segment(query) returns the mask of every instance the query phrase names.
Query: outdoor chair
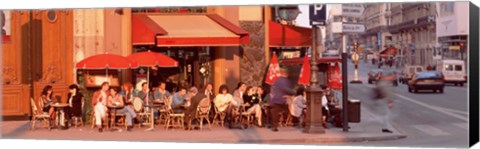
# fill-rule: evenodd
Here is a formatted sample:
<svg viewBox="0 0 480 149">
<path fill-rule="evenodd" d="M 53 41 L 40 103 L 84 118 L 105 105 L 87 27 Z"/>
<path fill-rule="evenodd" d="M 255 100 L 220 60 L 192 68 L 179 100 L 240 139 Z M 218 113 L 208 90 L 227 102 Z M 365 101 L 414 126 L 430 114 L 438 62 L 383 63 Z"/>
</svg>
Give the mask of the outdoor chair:
<svg viewBox="0 0 480 149">
<path fill-rule="evenodd" d="M 84 126 L 83 119 L 80 115 L 80 117 L 76 116 L 73 116 L 72 119 L 72 123 L 71 121 L 72 127 L 73 125 L 76 129 L 78 126 Z"/>
<path fill-rule="evenodd" d="M 120 114 L 117 112 L 115 117 L 113 113 L 114 112 L 110 112 L 110 128 L 112 128 L 116 125 L 118 125 L 123 126 L 126 130 L 127 126 L 126 119 L 126 115 L 124 114 Z M 119 117 L 119 118 L 116 122 L 116 118 Z"/>
<path fill-rule="evenodd" d="M 219 126 L 224 127 L 224 121 L 226 117 L 226 111 L 224 111 L 220 112 L 216 106 L 213 106 L 215 111 L 214 119 L 213 119 L 212 123 L 214 124 L 221 125 Z M 218 118 L 220 118 L 220 121 L 218 121 Z"/>
<path fill-rule="evenodd" d="M 172 109 L 170 99 L 165 99 L 164 104 L 165 102 L 166 116 L 166 123 L 165 125 L 166 129 L 169 129 L 171 125 L 171 127 L 178 127 L 183 129 L 184 127 L 184 120 L 185 114 L 183 113 L 174 113 L 173 109 Z"/>
<path fill-rule="evenodd" d="M 240 110 L 239 112 L 241 115 L 241 123 L 246 125 L 247 127 L 251 127 L 254 121 L 255 117 L 254 112 L 250 113 L 248 113 L 246 108 L 245 105 L 242 105 L 239 110 Z"/>
<path fill-rule="evenodd" d="M 91 128 L 95 128 L 95 124 L 96 120 L 95 118 L 95 114 L 94 110 L 92 110 L 91 115 Z M 107 122 L 103 122 L 102 125 L 102 126 L 106 126 L 108 129 L 109 124 L 108 126 L 108 121 Z M 108 118 L 106 119 L 108 120 Z"/>
<path fill-rule="evenodd" d="M 34 130 L 35 129 L 36 121 L 38 121 L 44 126 L 42 127 L 47 127 L 50 131 L 51 129 L 51 123 L 50 116 L 49 114 L 38 109 L 32 97 L 30 100 L 32 111 L 32 117 L 30 126 L 30 130 Z M 40 102 L 42 102 L 41 99 Z"/>
<path fill-rule="evenodd" d="M 203 98 L 199 103 L 197 107 L 197 110 L 195 116 L 195 120 L 196 118 L 199 122 L 199 127 L 201 131 L 202 129 L 204 120 L 206 120 L 208 124 L 210 129 L 211 129 L 211 125 L 210 121 L 208 117 L 209 117 L 210 109 L 210 100 L 207 98 Z M 191 129 L 190 125 L 192 120 L 191 118 L 189 122 L 188 121 L 189 127 L 189 129 Z"/>
<path fill-rule="evenodd" d="M 147 112 L 146 108 L 144 108 L 143 103 L 143 102 L 140 98 L 136 97 L 134 97 L 133 103 L 132 103 L 134 111 L 137 113 L 137 116 L 144 120 L 146 120 L 143 124 L 141 123 L 138 124 L 139 129 L 142 125 L 147 125 L 151 123 L 150 120 L 150 113 Z"/>
</svg>

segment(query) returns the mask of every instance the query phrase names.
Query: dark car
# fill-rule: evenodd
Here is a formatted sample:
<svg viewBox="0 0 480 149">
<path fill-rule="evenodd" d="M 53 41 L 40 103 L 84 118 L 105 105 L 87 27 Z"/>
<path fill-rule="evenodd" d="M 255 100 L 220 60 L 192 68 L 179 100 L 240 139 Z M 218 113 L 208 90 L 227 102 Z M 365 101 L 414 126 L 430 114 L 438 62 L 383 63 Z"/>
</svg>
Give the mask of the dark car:
<svg viewBox="0 0 480 149">
<path fill-rule="evenodd" d="M 438 92 L 443 93 L 444 89 L 445 83 L 444 77 L 442 73 L 435 71 L 428 71 L 426 72 L 419 72 L 415 73 L 410 81 L 408 81 L 408 91 L 411 92 L 418 92 L 418 90 L 433 90 L 433 92 L 440 91 Z"/>
<path fill-rule="evenodd" d="M 381 79 L 382 79 L 382 76 L 392 75 L 395 76 L 395 80 L 394 78 L 392 81 L 393 86 L 398 86 L 397 76 L 395 72 L 394 71 L 390 71 L 379 69 L 372 69 L 368 74 L 368 83 L 371 84 L 374 82 L 376 82 Z"/>
</svg>

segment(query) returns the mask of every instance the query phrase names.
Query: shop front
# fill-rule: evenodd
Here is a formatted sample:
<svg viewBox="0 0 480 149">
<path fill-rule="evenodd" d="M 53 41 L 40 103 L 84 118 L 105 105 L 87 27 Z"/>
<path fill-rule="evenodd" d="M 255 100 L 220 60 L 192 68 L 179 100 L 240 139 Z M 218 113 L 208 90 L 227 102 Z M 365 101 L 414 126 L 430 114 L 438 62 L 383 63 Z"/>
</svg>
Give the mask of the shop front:
<svg viewBox="0 0 480 149">
<path fill-rule="evenodd" d="M 170 68 L 158 68 L 156 67 L 151 69 L 150 82 L 150 87 L 157 87 L 160 81 L 166 81 L 168 85 L 167 88 L 171 91 L 175 91 L 176 86 L 191 87 L 191 86 L 202 87 L 207 83 L 215 84 L 219 87 L 219 83 L 225 83 L 220 81 L 215 83 L 215 77 L 225 77 L 215 71 L 215 67 L 220 67 L 225 64 L 213 62 L 222 59 L 229 59 L 222 53 L 227 53 L 232 48 L 238 47 L 242 44 L 247 44 L 249 41 L 249 33 L 220 16 L 215 14 L 205 14 L 201 13 L 185 14 L 143 13 L 134 13 L 132 16 L 132 35 L 133 53 L 149 50 L 164 54 L 178 61 L 180 67 Z M 140 68 L 135 70 L 133 77 L 134 82 L 138 82 L 146 78 L 146 68 Z"/>
</svg>

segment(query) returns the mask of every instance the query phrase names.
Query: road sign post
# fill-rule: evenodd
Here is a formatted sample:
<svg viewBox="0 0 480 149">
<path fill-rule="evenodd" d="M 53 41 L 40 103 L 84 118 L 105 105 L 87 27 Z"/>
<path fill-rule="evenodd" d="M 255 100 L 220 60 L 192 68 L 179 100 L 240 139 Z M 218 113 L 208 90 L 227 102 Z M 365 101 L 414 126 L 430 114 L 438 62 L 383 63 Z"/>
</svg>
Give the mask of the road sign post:
<svg viewBox="0 0 480 149">
<path fill-rule="evenodd" d="M 306 125 L 303 131 L 305 133 L 326 133 L 322 125 L 323 121 L 322 116 L 323 118 L 322 109 L 322 103 L 321 98 L 323 94 L 322 90 L 318 86 L 318 81 L 317 76 L 318 72 L 317 61 L 318 54 L 317 49 L 317 38 L 322 39 L 321 35 L 317 35 L 317 25 L 325 25 L 326 15 L 326 4 L 316 4 L 314 5 L 310 5 L 310 23 L 312 26 L 312 41 L 311 63 L 311 72 L 310 85 L 307 90 L 307 104 L 308 102 Z"/>
</svg>

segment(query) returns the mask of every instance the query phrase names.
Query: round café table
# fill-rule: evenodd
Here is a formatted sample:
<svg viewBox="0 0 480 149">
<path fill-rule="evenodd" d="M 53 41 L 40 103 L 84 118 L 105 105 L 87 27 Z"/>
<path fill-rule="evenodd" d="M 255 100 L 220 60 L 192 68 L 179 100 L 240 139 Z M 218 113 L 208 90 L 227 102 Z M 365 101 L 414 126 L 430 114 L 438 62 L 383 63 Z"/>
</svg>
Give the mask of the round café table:
<svg viewBox="0 0 480 149">
<path fill-rule="evenodd" d="M 61 113 L 64 113 L 64 108 L 69 106 L 69 104 L 63 103 L 55 103 L 50 106 L 54 107 L 55 113 L 56 115 L 55 120 L 55 124 L 54 128 L 60 128 L 64 123 L 64 118 L 62 118 L 61 119 Z M 62 119 L 63 119 L 63 123 L 62 120 Z"/>
<path fill-rule="evenodd" d="M 124 106 L 114 105 L 109 105 L 111 106 L 107 106 L 107 108 L 114 111 L 113 113 L 115 114 L 111 115 L 114 117 L 110 119 L 113 119 L 113 126 L 111 128 L 112 131 L 118 130 L 122 130 L 121 129 L 117 127 L 116 122 L 117 113 L 117 109 L 121 109 L 125 107 Z"/>
<path fill-rule="evenodd" d="M 155 125 L 154 118 L 154 111 L 159 109 L 160 107 L 161 109 L 162 104 L 156 103 L 152 104 L 143 105 L 148 108 L 149 108 L 150 114 L 150 128 L 146 129 L 146 131 L 153 131 L 154 129 L 154 123 Z"/>
</svg>

